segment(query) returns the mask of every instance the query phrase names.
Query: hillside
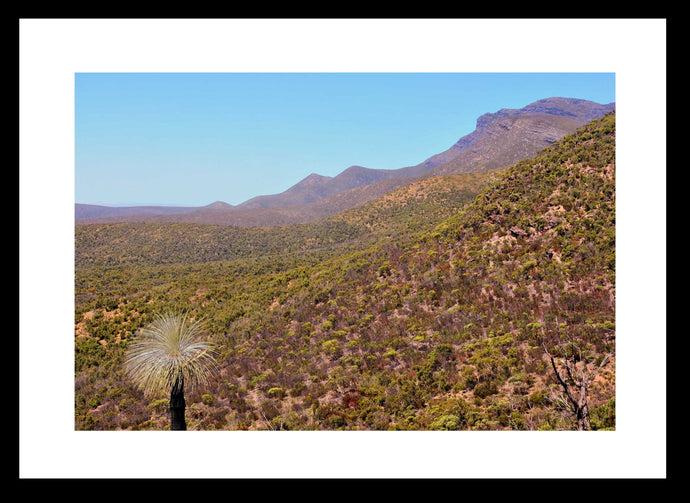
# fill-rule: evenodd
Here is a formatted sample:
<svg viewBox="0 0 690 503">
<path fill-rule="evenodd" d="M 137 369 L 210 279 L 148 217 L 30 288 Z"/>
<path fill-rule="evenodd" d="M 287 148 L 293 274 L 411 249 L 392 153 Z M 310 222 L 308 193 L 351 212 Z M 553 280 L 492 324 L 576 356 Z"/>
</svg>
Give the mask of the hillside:
<svg viewBox="0 0 690 503">
<path fill-rule="evenodd" d="M 508 166 L 529 157 L 580 127 L 583 123 L 571 118 L 541 114 L 525 114 L 498 118 L 485 127 L 482 134 L 471 147 L 460 152 L 453 158 L 429 171 L 429 175 L 434 175 L 488 170 Z"/>
<path fill-rule="evenodd" d="M 566 361 L 596 373 L 588 389 L 591 429 L 615 429 L 615 113 L 611 113 L 558 140 L 535 156 L 500 171 L 477 174 L 471 198 L 457 197 L 447 180 L 468 184 L 464 177 L 426 179 L 327 221 L 348 230 L 323 253 L 276 254 L 251 252 L 249 256 L 192 257 L 182 253 L 174 260 L 160 259 L 179 252 L 171 248 L 163 226 L 145 231 L 159 234 L 161 242 L 146 251 L 126 233 L 140 231 L 122 224 L 101 227 L 105 234 L 82 256 L 82 242 L 77 241 L 75 333 L 75 429 L 166 429 L 166 397 L 146 398 L 125 379 L 120 364 L 129 340 L 155 313 L 178 307 L 206 320 L 207 331 L 220 348 L 221 373 L 209 389 L 189 393 L 187 412 L 190 429 L 395 430 L 569 430 L 578 428 L 547 356 L 562 370 Z M 210 230 L 193 227 L 190 235 L 180 226 L 174 239 L 205 249 Z M 93 226 L 81 238 L 97 239 Z M 108 260 L 109 245 L 122 247 Z"/>
<path fill-rule="evenodd" d="M 351 166 L 336 176 L 331 177 L 314 174 L 310 175 L 281 194 L 262 196 L 258 196 L 238 205 L 238 209 L 277 208 L 298 204 L 311 203 L 335 194 L 365 185 L 371 184 L 379 181 L 395 177 L 395 172 L 391 170 L 380 170 L 370 169 L 359 166 Z"/>
<path fill-rule="evenodd" d="M 199 210 L 201 208 L 195 207 L 167 206 L 136 206 L 116 207 L 101 205 L 75 203 L 75 218 L 77 221 L 85 219 L 94 218 L 126 217 L 132 215 L 163 215 L 185 213 Z"/>
<path fill-rule="evenodd" d="M 584 100 L 568 98 L 548 98 L 530 104 L 520 109 L 502 109 L 495 113 L 487 113 L 478 118 L 475 131 L 463 137 L 448 149 L 416 165 L 388 170 L 351 166 L 333 178 L 313 173 L 280 194 L 257 196 L 234 207 L 229 205 L 225 208 L 190 208 L 183 211 L 158 211 L 154 206 L 140 210 L 115 207 L 110 215 L 104 207 L 95 208 L 91 214 L 85 206 L 78 207 L 77 223 L 138 222 L 180 222 L 222 225 L 263 226 L 311 222 L 356 206 L 422 177 L 487 170 L 505 167 L 528 157 L 589 121 L 613 110 L 614 104 L 603 105 Z M 343 201 L 350 201 L 348 206 L 343 205 Z"/>
<path fill-rule="evenodd" d="M 385 196 L 312 223 L 269 227 L 244 227 L 170 222 L 122 223 L 84 225 L 75 227 L 75 267 L 100 267 L 116 265 L 200 263 L 224 260 L 277 257 L 283 258 L 309 252 L 340 253 L 344 247 L 361 248 L 365 243 L 425 229 L 454 214 L 462 204 L 469 202 L 488 184 L 498 176 L 498 172 L 441 176 L 418 181 L 389 193 Z"/>
<path fill-rule="evenodd" d="M 496 120 L 519 116 L 524 114 L 531 115 L 541 115 L 545 114 L 557 117 L 561 117 L 577 122 L 581 125 L 601 117 L 615 109 L 615 104 L 600 104 L 585 100 L 570 98 L 553 97 L 539 100 L 520 109 L 501 109 L 497 112 L 484 114 L 477 119 L 475 130 L 462 138 L 447 150 L 424 161 L 422 165 L 427 168 L 435 168 L 453 159 L 462 152 L 473 147 L 477 142 L 481 141 L 483 134 Z M 542 145 L 528 155 L 531 156 L 547 145 Z M 551 136 L 546 143 L 552 143 L 553 139 L 558 139 L 564 133 L 557 137 Z M 569 134 L 575 130 L 569 130 Z"/>
</svg>

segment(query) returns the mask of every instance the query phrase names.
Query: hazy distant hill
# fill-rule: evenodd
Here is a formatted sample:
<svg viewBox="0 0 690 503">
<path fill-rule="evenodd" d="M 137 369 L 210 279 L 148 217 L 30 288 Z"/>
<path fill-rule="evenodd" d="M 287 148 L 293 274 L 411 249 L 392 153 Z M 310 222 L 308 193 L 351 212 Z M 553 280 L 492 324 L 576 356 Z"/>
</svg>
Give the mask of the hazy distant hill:
<svg viewBox="0 0 690 503">
<path fill-rule="evenodd" d="M 131 215 L 155 215 L 178 214 L 199 210 L 199 207 L 183 207 L 161 206 L 143 206 L 115 207 L 100 205 L 75 203 L 75 218 L 79 219 L 128 216 Z"/>
<path fill-rule="evenodd" d="M 175 215 L 199 211 L 209 211 L 226 210 L 234 207 L 229 204 L 221 201 L 217 201 L 206 206 L 200 207 L 174 206 L 139 206 L 115 207 L 100 205 L 75 203 L 75 219 L 81 219 L 119 217 L 126 217 L 132 215 Z"/>
<path fill-rule="evenodd" d="M 75 230 L 75 263 L 76 267 L 151 264 L 202 263 L 220 260 L 233 260 L 257 256 L 280 255 L 282 259 L 291 254 L 330 250 L 338 254 L 346 245 L 358 249 L 373 240 L 430 228 L 434 223 L 454 215 L 463 204 L 472 200 L 485 187 L 500 177 L 503 170 L 431 177 L 407 185 L 366 203 L 313 222 L 269 227 L 216 225 L 172 222 L 126 222 L 107 224 L 78 226 Z"/>
<path fill-rule="evenodd" d="M 351 166 L 335 177 L 324 176 L 313 173 L 281 194 L 258 196 L 236 206 L 240 209 L 248 209 L 280 207 L 298 204 L 311 203 L 343 191 L 369 184 L 385 179 L 396 177 L 395 171 L 370 169 L 359 166 Z"/>
<path fill-rule="evenodd" d="M 593 119 L 601 117 L 615 108 L 614 103 L 604 105 L 585 100 L 570 98 L 547 98 L 518 109 L 504 109 L 478 117 L 475 131 L 461 138 L 447 150 L 431 157 L 420 164 L 391 170 L 371 169 L 360 166 L 351 166 L 335 177 L 311 174 L 282 193 L 258 196 L 236 206 L 218 202 L 199 208 L 112 208 L 112 213 L 103 207 L 97 207 L 97 212 L 78 204 L 76 217 L 80 223 L 166 221 L 253 226 L 280 225 L 311 221 L 331 215 L 363 203 L 422 177 L 444 174 L 464 173 L 506 167 L 522 159 L 529 157 Z"/>
</svg>

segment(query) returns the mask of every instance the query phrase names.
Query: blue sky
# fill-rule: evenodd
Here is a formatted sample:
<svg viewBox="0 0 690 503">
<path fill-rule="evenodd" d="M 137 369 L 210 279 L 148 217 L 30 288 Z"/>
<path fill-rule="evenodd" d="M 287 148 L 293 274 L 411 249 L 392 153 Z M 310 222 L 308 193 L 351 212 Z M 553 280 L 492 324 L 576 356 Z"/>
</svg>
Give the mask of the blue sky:
<svg viewBox="0 0 690 503">
<path fill-rule="evenodd" d="M 504 108 L 520 108 L 539 99 L 557 96 L 577 98 L 603 103 L 615 102 L 615 77 L 613 73 L 187 73 L 75 73 L 75 198 L 78 203 L 118 205 L 173 205 L 202 206 L 219 200 L 235 205 L 257 195 L 280 193 L 311 173 L 334 176 L 353 164 L 383 170 L 415 165 L 444 150 L 475 128 L 477 116 Z"/>
</svg>

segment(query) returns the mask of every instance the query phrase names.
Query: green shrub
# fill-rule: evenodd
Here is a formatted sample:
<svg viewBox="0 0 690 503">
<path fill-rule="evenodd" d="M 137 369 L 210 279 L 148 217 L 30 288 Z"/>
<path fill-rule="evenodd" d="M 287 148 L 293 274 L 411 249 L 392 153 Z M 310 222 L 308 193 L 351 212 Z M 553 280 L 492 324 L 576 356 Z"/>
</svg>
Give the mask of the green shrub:
<svg viewBox="0 0 690 503">
<path fill-rule="evenodd" d="M 477 397 L 482 399 L 494 394 L 498 393 L 498 387 L 495 381 L 487 381 L 485 382 L 481 382 L 476 385 L 473 390 L 473 394 Z"/>
<path fill-rule="evenodd" d="M 285 394 L 285 389 L 281 387 L 272 387 L 267 391 L 267 395 L 270 397 L 275 398 L 282 398 Z"/>
<path fill-rule="evenodd" d="M 120 411 L 124 411 L 126 410 L 136 403 L 136 401 L 132 398 L 125 398 L 120 401 L 120 402 L 118 406 Z"/>
<path fill-rule="evenodd" d="M 332 357 L 336 358 L 342 354 L 342 349 L 337 339 L 331 339 L 323 342 L 321 346 L 323 351 Z"/>
<path fill-rule="evenodd" d="M 168 409 L 169 405 L 169 399 L 167 398 L 161 398 L 163 399 L 156 400 L 152 402 L 148 405 L 149 409 L 150 407 L 154 412 L 159 413 L 163 412 Z"/>
<path fill-rule="evenodd" d="M 529 395 L 529 402 L 533 405 L 537 406 L 541 406 L 545 405 L 547 401 L 546 393 L 545 389 L 540 391 L 537 391 Z"/>
<path fill-rule="evenodd" d="M 615 404 L 615 396 L 607 402 L 597 407 L 593 408 L 590 414 L 591 430 L 615 430 L 616 411 Z"/>
<path fill-rule="evenodd" d="M 90 409 L 96 409 L 97 407 L 101 405 L 101 400 L 97 397 L 93 397 L 88 400 L 86 406 Z"/>
<path fill-rule="evenodd" d="M 434 430 L 458 430 L 461 426 L 461 422 L 460 418 L 456 415 L 451 414 L 447 414 L 440 417 L 430 425 L 430 428 Z"/>
</svg>

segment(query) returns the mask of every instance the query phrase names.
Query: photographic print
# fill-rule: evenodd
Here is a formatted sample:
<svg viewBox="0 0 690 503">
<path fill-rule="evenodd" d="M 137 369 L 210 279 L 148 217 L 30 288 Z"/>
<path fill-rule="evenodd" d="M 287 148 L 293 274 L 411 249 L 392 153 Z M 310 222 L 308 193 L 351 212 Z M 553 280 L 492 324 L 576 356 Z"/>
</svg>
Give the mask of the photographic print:
<svg viewBox="0 0 690 503">
<path fill-rule="evenodd" d="M 615 79 L 613 74 L 313 73 L 139 74 L 76 74 L 75 79 L 76 162 L 75 259 L 75 429 L 116 430 L 594 430 L 615 429 Z"/>
</svg>

